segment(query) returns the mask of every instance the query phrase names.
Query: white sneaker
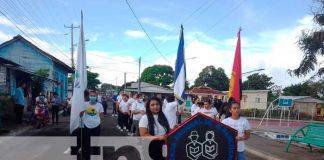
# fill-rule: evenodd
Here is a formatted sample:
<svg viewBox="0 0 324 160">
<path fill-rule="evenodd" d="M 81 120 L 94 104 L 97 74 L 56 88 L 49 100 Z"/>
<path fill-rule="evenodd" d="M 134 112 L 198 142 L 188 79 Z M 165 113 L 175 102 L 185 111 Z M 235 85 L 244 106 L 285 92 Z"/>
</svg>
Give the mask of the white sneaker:
<svg viewBox="0 0 324 160">
<path fill-rule="evenodd" d="M 126 130 L 126 127 L 123 127 L 124 130 Z"/>
<path fill-rule="evenodd" d="M 123 129 L 120 129 L 121 132 L 123 132 Z"/>
</svg>

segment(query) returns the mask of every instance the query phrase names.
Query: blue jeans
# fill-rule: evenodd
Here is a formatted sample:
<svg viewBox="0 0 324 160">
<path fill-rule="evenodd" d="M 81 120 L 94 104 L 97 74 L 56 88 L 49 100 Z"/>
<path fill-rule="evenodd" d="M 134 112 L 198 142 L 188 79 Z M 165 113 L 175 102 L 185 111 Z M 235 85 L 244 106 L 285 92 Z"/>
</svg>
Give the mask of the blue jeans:
<svg viewBox="0 0 324 160">
<path fill-rule="evenodd" d="M 243 150 L 242 152 L 238 152 L 237 157 L 238 155 L 238 160 L 245 160 L 245 155 Z"/>
</svg>

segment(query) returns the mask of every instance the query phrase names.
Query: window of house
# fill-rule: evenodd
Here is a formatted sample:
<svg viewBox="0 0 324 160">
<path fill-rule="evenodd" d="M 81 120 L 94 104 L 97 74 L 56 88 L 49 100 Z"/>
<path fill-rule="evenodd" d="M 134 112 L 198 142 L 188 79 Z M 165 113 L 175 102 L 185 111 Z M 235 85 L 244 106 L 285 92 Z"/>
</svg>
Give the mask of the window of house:
<svg viewBox="0 0 324 160">
<path fill-rule="evenodd" d="M 256 103 L 260 103 L 260 97 L 256 97 L 255 100 Z"/>
</svg>

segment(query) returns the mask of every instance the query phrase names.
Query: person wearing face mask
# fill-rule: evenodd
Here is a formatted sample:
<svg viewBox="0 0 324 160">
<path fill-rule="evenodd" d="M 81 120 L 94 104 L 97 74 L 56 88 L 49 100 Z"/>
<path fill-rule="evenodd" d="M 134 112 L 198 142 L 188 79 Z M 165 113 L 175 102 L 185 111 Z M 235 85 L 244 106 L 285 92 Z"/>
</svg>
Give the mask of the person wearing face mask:
<svg viewBox="0 0 324 160">
<path fill-rule="evenodd" d="M 82 149 L 84 152 L 83 156 L 84 156 L 86 160 L 90 160 L 90 137 L 93 136 L 100 136 L 100 125 L 102 121 L 104 114 L 103 108 L 102 104 L 98 103 L 97 100 L 97 96 L 96 92 L 92 91 L 90 91 L 89 96 L 89 102 L 85 102 L 85 110 L 81 112 L 80 113 L 80 117 L 82 118 L 84 127 L 82 133 L 83 142 Z"/>
<path fill-rule="evenodd" d="M 143 101 L 143 97 L 142 94 L 137 94 L 136 99 L 136 101 L 132 104 L 131 108 L 131 112 L 133 116 L 132 115 L 133 121 L 133 122 L 131 130 L 132 131 L 131 136 L 135 135 L 138 136 L 139 136 L 139 122 L 141 118 L 145 113 L 145 106 Z"/>
</svg>

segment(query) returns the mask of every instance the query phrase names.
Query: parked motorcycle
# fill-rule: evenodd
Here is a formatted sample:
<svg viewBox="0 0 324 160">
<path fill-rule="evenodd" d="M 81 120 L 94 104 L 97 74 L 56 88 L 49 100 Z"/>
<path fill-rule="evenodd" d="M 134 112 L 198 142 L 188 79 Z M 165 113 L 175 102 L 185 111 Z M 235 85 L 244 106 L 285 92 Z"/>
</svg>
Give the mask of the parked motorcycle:
<svg viewBox="0 0 324 160">
<path fill-rule="evenodd" d="M 41 126 L 45 126 L 49 121 L 50 120 L 49 117 L 47 106 L 46 104 L 42 102 L 38 102 L 35 108 L 34 115 L 36 121 L 35 126 L 38 130 Z"/>
</svg>

